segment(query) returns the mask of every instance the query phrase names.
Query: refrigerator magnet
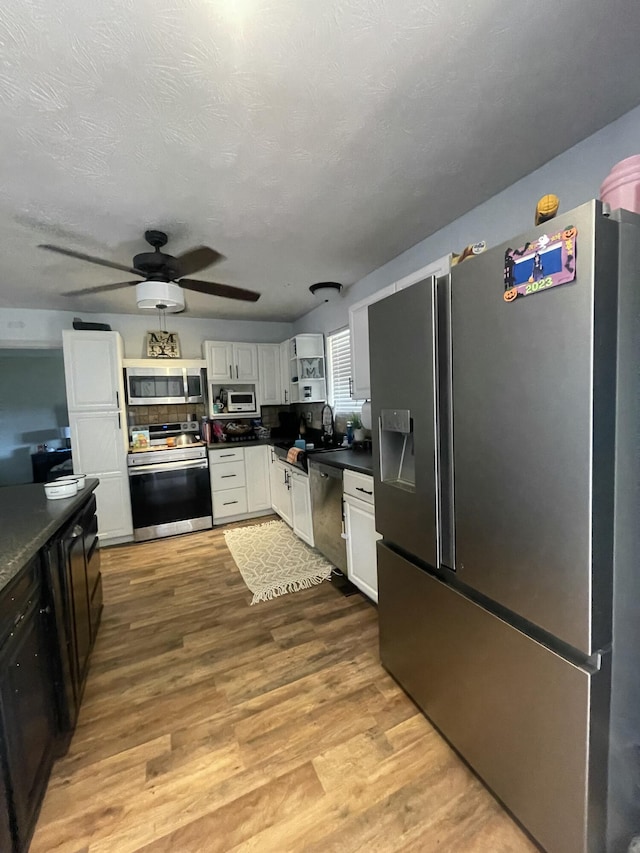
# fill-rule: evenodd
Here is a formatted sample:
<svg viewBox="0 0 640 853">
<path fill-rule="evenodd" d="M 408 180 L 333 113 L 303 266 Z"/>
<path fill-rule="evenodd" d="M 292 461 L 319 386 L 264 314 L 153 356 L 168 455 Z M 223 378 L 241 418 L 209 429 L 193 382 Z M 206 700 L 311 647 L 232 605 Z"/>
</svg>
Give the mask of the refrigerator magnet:
<svg viewBox="0 0 640 853">
<path fill-rule="evenodd" d="M 577 229 L 572 226 L 551 235 L 545 234 L 517 249 L 508 248 L 505 253 L 504 268 L 504 287 L 503 300 L 508 303 L 519 297 L 532 295 L 547 289 L 575 281 L 576 274 Z"/>
</svg>

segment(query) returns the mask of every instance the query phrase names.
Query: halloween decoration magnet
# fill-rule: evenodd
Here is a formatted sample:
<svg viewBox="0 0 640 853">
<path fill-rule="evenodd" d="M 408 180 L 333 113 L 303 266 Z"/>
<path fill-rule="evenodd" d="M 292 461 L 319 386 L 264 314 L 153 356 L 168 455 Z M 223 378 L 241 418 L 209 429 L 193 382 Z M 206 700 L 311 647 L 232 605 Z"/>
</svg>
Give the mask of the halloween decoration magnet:
<svg viewBox="0 0 640 853">
<path fill-rule="evenodd" d="M 545 234 L 517 249 L 508 248 L 505 253 L 504 268 L 504 301 L 508 303 L 515 301 L 518 297 L 532 295 L 547 289 L 574 281 L 576 276 L 577 229 L 572 226 L 551 235 Z"/>
</svg>

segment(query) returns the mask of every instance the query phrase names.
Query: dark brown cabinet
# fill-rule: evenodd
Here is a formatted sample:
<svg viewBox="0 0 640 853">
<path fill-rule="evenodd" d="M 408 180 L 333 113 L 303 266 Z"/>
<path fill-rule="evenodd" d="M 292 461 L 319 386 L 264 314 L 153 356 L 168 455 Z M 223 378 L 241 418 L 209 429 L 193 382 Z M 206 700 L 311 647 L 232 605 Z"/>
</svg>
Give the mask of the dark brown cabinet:
<svg viewBox="0 0 640 853">
<path fill-rule="evenodd" d="M 18 850 L 24 849 L 31 835 L 52 764 L 56 732 L 55 725 L 53 684 L 44 618 L 46 609 L 43 605 L 39 555 L 26 570 L 32 584 L 12 584 L 3 594 L 2 607 L 12 606 L 14 623 L 4 636 L 0 649 L 0 727 L 2 731 L 2 762 Z"/>
<path fill-rule="evenodd" d="M 27 850 L 55 756 L 65 753 L 74 729 L 102 607 L 102 593 L 95 496 L 88 492 L 86 501 L 42 549 L 0 592 L 0 853 L 23 853 Z"/>
</svg>

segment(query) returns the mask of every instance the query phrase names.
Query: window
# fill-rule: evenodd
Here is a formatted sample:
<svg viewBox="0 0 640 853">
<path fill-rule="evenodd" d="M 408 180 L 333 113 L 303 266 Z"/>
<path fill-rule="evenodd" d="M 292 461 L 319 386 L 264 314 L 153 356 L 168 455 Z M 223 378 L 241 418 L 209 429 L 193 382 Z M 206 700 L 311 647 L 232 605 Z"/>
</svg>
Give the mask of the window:
<svg viewBox="0 0 640 853">
<path fill-rule="evenodd" d="M 362 406 L 362 401 L 358 402 L 351 398 L 351 365 L 350 332 L 348 328 L 327 336 L 328 372 L 328 392 L 329 402 L 333 409 L 335 415 L 347 416 L 353 413 L 360 413 Z"/>
</svg>

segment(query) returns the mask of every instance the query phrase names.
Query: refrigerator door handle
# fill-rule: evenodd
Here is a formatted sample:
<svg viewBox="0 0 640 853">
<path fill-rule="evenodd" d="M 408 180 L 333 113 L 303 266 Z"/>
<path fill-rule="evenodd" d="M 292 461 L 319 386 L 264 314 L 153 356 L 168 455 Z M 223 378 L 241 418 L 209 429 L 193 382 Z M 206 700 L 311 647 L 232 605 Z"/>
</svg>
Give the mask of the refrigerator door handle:
<svg viewBox="0 0 640 853">
<path fill-rule="evenodd" d="M 454 482 L 453 469 L 453 428 L 452 399 L 453 395 L 451 333 L 451 275 L 437 278 L 435 292 L 434 321 L 435 368 L 436 418 L 436 435 L 437 447 L 436 460 L 437 505 L 439 534 L 438 547 L 438 561 L 441 566 L 455 570 Z"/>
</svg>

